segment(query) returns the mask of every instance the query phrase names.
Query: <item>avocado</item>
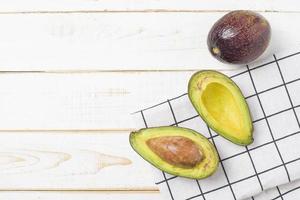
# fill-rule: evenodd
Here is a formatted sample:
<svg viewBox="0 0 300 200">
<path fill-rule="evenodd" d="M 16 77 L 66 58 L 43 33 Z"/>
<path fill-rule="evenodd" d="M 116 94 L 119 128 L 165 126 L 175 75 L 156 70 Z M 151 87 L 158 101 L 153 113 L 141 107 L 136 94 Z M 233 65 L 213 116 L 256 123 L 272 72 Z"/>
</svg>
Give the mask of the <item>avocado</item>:
<svg viewBox="0 0 300 200">
<path fill-rule="evenodd" d="M 247 103 L 238 86 L 227 76 L 219 72 L 211 70 L 205 70 L 195 73 L 190 79 L 188 87 L 188 96 L 194 107 L 199 114 L 209 127 L 225 138 L 238 145 L 250 145 L 253 141 L 252 135 L 253 129 L 252 120 Z"/>
<path fill-rule="evenodd" d="M 129 141 L 133 149 L 142 157 L 147 161 L 156 167 L 170 174 L 183 177 L 195 179 L 203 179 L 213 174 L 217 169 L 219 161 L 218 155 L 216 149 L 210 141 L 202 135 L 197 132 L 190 129 L 170 126 L 170 127 L 164 126 L 166 127 L 159 127 L 142 129 L 131 133 Z"/>
<path fill-rule="evenodd" d="M 242 10 L 237 10 L 229 13 L 224 16 L 215 23 L 208 34 L 207 43 L 209 50 L 214 57 L 221 61 L 226 63 L 239 64 L 245 64 L 255 60 L 257 58 L 264 52 L 268 45 L 270 40 L 271 34 L 271 28 L 267 20 L 261 15 L 252 11 Z"/>
</svg>

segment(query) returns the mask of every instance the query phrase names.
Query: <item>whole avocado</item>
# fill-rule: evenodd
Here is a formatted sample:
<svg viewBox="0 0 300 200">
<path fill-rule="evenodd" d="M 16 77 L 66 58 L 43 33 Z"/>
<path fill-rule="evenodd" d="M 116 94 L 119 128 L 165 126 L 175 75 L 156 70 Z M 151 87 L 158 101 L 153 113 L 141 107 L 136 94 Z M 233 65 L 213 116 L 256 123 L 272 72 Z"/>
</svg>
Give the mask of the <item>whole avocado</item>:
<svg viewBox="0 0 300 200">
<path fill-rule="evenodd" d="M 271 29 L 269 24 L 267 20 L 261 15 L 252 11 L 244 10 L 237 10 L 229 13 L 224 16 L 215 23 L 211 29 L 208 35 L 207 42 L 209 50 L 213 56 L 222 62 L 236 64 L 245 64 L 253 61 L 259 57 L 266 49 L 269 43 L 271 35 Z"/>
</svg>

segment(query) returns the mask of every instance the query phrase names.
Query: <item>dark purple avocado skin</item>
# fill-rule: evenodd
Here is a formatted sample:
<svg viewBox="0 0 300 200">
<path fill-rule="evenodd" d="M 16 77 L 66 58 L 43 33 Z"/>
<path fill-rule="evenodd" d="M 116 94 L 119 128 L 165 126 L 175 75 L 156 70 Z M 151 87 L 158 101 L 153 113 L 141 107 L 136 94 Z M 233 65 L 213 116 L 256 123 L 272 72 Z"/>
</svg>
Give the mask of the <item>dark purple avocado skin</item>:
<svg viewBox="0 0 300 200">
<path fill-rule="evenodd" d="M 255 60 L 264 52 L 268 45 L 270 40 L 271 34 L 271 29 L 269 24 L 267 20 L 261 15 L 252 11 L 240 10 L 229 12 L 215 23 L 211 29 L 208 35 L 207 42 L 209 50 L 213 56 L 222 62 L 236 64 L 245 64 Z"/>
</svg>

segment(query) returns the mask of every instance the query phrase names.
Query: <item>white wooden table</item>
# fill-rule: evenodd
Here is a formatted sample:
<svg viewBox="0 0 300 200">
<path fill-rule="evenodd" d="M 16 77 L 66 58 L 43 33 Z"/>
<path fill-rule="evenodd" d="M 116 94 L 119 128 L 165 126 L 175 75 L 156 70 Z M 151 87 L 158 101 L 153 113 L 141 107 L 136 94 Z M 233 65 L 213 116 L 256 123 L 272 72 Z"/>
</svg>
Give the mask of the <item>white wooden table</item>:
<svg viewBox="0 0 300 200">
<path fill-rule="evenodd" d="M 238 66 L 227 66 L 216 61 L 209 55 L 206 45 L 206 36 L 213 22 L 230 10 L 237 9 L 251 9 L 261 12 L 270 22 L 273 29 L 273 36 L 269 52 L 275 52 L 280 49 L 291 49 L 300 47 L 300 5 L 297 0 L 276 0 L 246 1 L 230 0 L 225 1 L 213 0 L 76 0 L 0 0 L 0 163 L 0 199 L 20 199 L 24 200 L 47 199 L 81 200 L 112 199 L 160 199 L 158 188 L 153 183 L 149 172 L 151 166 L 143 162 L 130 148 L 128 142 L 128 133 L 135 128 L 129 113 L 143 106 L 147 106 L 177 95 L 186 91 L 187 82 L 191 74 L 200 69 L 235 70 Z"/>
</svg>

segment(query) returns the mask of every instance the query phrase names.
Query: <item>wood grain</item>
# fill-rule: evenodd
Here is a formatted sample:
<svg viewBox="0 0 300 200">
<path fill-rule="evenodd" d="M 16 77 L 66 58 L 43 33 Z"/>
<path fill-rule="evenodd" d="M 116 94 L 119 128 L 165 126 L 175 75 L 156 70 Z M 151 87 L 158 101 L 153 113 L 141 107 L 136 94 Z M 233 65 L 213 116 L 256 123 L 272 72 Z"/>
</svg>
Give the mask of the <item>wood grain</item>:
<svg viewBox="0 0 300 200">
<path fill-rule="evenodd" d="M 167 11 L 210 11 L 221 10 L 244 9 L 251 9 L 265 11 L 299 11 L 299 7 L 293 5 L 299 2 L 295 0 L 289 0 L 285 1 L 275 0 L 270 1 L 266 0 L 255 1 L 247 0 L 242 1 L 232 0 L 223 1 L 213 0 L 204 0 L 200 1 L 196 0 L 173 0 L 171 4 L 168 0 L 84 0 L 75 0 L 71 1 L 65 0 L 46 0 L 42 1 L 36 0 L 11 0 L 9 1 L 1 0 L 0 3 L 1 4 L 0 11 L 5 12 L 30 12 L 34 11 L 39 12 L 48 11 L 54 11 L 58 12 L 67 11 L 102 11 L 106 12 L 115 11 L 124 11 L 128 12 L 133 11 L 160 11 L 158 12 Z"/>
<path fill-rule="evenodd" d="M 8 73 L 0 74 L 0 131 L 35 131 L 44 130 L 60 131 L 58 130 L 74 131 L 87 130 L 96 132 L 99 131 L 105 131 L 132 130 L 135 126 L 130 114 L 143 106 L 149 106 L 160 101 L 170 98 L 186 91 L 187 83 L 190 76 L 193 72 L 168 72 L 160 73 L 154 72 L 124 73 L 74 73 L 70 74 L 62 73 Z"/>
<path fill-rule="evenodd" d="M 39 190 L 44 191 L 58 190 L 65 191 L 149 191 L 156 192 L 157 188 L 153 183 L 153 174 L 149 173 L 152 167 L 137 156 L 128 143 L 128 133 L 124 132 L 94 134 L 85 131 L 75 134 L 62 132 L 44 134 L 43 132 L 31 133 L 8 133 L 2 132 L 0 136 L 0 191 L 7 191 Z"/>
<path fill-rule="evenodd" d="M 0 15 L 0 24 L 2 28 L 0 34 L 0 71 L 33 71 L 62 72 L 79 71 L 88 72 L 114 71 L 123 70 L 149 71 L 165 70 L 169 71 L 180 70 L 186 70 L 190 71 L 202 69 L 236 69 L 237 67 L 222 64 L 213 58 L 207 50 L 206 37 L 211 26 L 223 13 L 214 12 L 210 13 L 92 13 L 58 14 L 32 14 L 26 15 L 8 14 Z M 269 20 L 273 30 L 271 45 L 264 57 L 282 50 L 300 46 L 300 39 L 297 34 L 300 30 L 300 23 L 294 23 L 292 27 L 288 21 L 299 18 L 300 13 L 264 13 L 265 17 Z"/>
<path fill-rule="evenodd" d="M 273 53 L 280 49 L 299 47 L 300 41 L 298 34 L 300 26 L 296 23 L 291 27 L 287 21 L 299 18 L 299 7 L 296 0 L 281 1 L 277 0 L 273 1 L 263 0 L 259 2 L 230 0 L 222 2 L 215 0 L 205 1 L 189 0 L 175 0 L 171 3 L 166 0 L 89 0 L 85 1 L 53 0 L 14 0 L 8 1 L 0 0 L 0 52 L 0 97 L 0 191 L 0 198 L 17 200 L 54 199 L 72 200 L 87 199 L 161 199 L 153 182 L 151 172 L 152 168 L 139 158 L 128 146 L 128 131 L 135 127 L 129 120 L 129 113 L 143 106 L 147 106 L 186 91 L 186 84 L 189 77 L 196 69 L 237 69 L 237 67 L 223 65 L 215 61 L 208 53 L 206 46 L 206 34 L 214 21 L 228 11 L 234 9 L 252 9 L 260 11 L 269 19 L 274 30 L 272 45 L 269 51 Z M 103 165 L 103 157 L 107 164 L 121 164 L 112 166 Z M 107 161 L 107 155 L 115 158 Z"/>
</svg>

